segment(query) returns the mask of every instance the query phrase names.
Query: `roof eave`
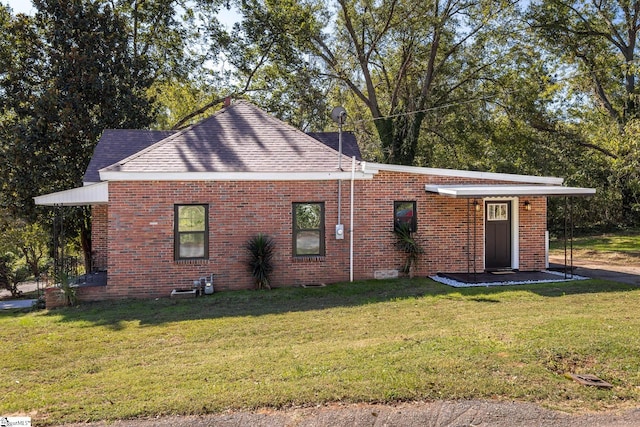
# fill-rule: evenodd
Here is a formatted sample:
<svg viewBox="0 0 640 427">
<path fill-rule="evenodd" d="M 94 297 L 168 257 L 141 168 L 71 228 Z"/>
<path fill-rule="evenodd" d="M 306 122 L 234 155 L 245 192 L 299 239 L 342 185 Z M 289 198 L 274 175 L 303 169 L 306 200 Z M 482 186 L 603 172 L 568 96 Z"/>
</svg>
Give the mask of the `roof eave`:
<svg viewBox="0 0 640 427">
<path fill-rule="evenodd" d="M 474 185 L 425 185 L 425 191 L 455 198 L 470 198 L 519 196 L 517 197 L 530 196 L 579 196 L 586 197 L 596 194 L 596 189 L 592 188 L 574 187 L 567 187 L 556 185 L 486 185 L 482 186 Z"/>
<path fill-rule="evenodd" d="M 286 172 L 133 172 L 111 171 L 102 170 L 100 174 L 101 179 L 105 181 L 308 181 L 331 180 L 348 180 L 352 178 L 352 172 L 347 170 L 341 171 Z M 373 174 L 357 171 L 354 175 L 354 179 L 372 179 Z"/>
<path fill-rule="evenodd" d="M 94 184 L 76 188 L 34 197 L 35 204 L 42 206 L 83 206 L 104 204 L 108 203 L 108 182 L 102 182 Z"/>
<path fill-rule="evenodd" d="M 433 168 L 375 163 L 366 163 L 363 168 L 370 173 L 376 173 L 379 171 L 388 171 L 428 175 L 454 177 L 460 178 L 489 180 L 507 182 L 514 182 L 534 184 L 559 185 L 563 184 L 564 178 L 527 175 L 512 174 L 488 172 L 470 171 L 450 169 Z"/>
</svg>

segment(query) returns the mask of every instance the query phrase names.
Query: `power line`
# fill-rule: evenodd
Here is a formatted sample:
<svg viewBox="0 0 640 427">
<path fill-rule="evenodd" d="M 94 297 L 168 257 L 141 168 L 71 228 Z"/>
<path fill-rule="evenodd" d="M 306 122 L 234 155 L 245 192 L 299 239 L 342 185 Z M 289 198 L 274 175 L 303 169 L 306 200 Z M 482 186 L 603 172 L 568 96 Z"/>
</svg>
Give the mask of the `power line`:
<svg viewBox="0 0 640 427">
<path fill-rule="evenodd" d="M 495 99 L 502 95 L 507 95 L 521 93 L 517 90 L 512 90 L 508 91 L 504 91 L 500 94 L 498 94 L 476 98 L 465 101 L 459 101 L 431 107 L 424 109 L 398 113 L 375 118 L 355 120 L 351 123 L 356 124 L 389 119 L 421 113 L 426 113 L 443 109 L 471 104 L 484 101 L 490 101 Z M 552 83 L 556 83 L 563 82 L 581 77 L 589 76 L 594 73 L 610 70 L 612 68 L 606 67 L 582 72 L 578 72 L 568 76 L 559 78 L 554 75 L 552 78 Z M 635 60 L 619 64 L 619 67 L 623 67 L 631 63 L 640 63 L 640 59 L 633 59 Z"/>
</svg>

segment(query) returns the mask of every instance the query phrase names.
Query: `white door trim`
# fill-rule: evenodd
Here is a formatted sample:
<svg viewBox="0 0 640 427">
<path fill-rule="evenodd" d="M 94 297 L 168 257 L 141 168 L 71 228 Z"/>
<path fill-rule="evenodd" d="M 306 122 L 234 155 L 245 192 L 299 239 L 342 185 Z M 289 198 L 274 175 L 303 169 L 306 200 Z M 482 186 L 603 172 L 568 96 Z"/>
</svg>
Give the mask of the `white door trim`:
<svg viewBox="0 0 640 427">
<path fill-rule="evenodd" d="M 487 205 L 486 202 L 503 201 L 510 202 L 511 222 L 511 269 L 519 269 L 519 197 L 487 197 L 482 199 L 483 201 L 483 207 Z M 483 265 L 486 270 L 486 216 L 487 214 L 486 209 L 483 208 L 484 212 L 483 219 Z"/>
</svg>

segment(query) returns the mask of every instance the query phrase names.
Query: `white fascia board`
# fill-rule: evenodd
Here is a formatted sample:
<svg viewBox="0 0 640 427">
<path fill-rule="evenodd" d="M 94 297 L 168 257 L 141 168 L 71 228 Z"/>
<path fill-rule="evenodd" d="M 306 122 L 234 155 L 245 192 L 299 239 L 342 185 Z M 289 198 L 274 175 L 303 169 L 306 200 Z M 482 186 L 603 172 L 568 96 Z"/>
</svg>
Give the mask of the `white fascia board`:
<svg viewBox="0 0 640 427">
<path fill-rule="evenodd" d="M 102 182 L 95 184 L 76 188 L 34 197 L 35 204 L 43 206 L 82 206 L 104 204 L 108 203 L 108 182 Z"/>
<path fill-rule="evenodd" d="M 516 196 L 589 196 L 595 194 L 596 190 L 592 188 L 571 187 L 540 185 L 488 185 L 484 186 L 468 185 L 448 185 L 425 185 L 425 191 L 451 197 L 477 197 Z"/>
<path fill-rule="evenodd" d="M 324 172 L 131 172 L 101 171 L 100 174 L 101 179 L 107 181 L 310 181 L 333 180 L 350 180 L 352 177 L 351 171 L 346 171 Z M 372 174 L 358 171 L 355 174 L 355 179 L 361 180 L 374 178 Z"/>
<path fill-rule="evenodd" d="M 524 175 L 500 173 L 471 171 L 447 169 L 418 167 L 388 164 L 371 163 L 367 163 L 363 165 L 363 171 L 371 173 L 377 173 L 381 170 L 385 171 L 400 172 L 427 175 L 454 177 L 472 179 L 482 179 L 498 181 L 519 182 L 524 183 L 554 185 L 563 185 L 564 178 L 554 177 L 545 177 L 529 175 Z"/>
</svg>

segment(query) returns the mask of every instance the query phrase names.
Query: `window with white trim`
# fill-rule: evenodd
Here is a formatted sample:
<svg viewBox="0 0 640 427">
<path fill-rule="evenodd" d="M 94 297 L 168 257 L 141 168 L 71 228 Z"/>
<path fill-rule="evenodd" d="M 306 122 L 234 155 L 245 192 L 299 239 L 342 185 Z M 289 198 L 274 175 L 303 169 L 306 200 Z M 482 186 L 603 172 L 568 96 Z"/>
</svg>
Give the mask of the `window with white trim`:
<svg viewBox="0 0 640 427">
<path fill-rule="evenodd" d="M 487 203 L 487 221 L 504 221 L 508 220 L 508 203 Z"/>
</svg>

